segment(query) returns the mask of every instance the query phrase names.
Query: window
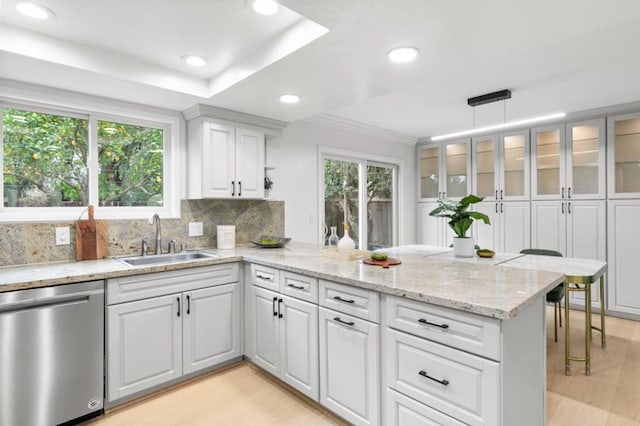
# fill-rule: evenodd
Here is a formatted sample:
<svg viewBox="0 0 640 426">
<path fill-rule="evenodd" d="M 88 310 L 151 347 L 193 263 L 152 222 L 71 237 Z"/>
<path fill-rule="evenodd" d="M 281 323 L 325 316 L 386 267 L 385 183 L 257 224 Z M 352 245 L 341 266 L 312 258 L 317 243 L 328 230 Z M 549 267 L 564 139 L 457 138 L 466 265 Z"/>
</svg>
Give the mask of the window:
<svg viewBox="0 0 640 426">
<path fill-rule="evenodd" d="M 56 219 L 77 219 L 88 204 L 96 205 L 96 216 L 115 218 L 136 218 L 149 217 L 154 211 L 165 217 L 178 217 L 177 189 L 170 185 L 172 175 L 177 168 L 171 155 L 175 121 L 162 122 L 90 112 L 84 113 L 18 105 L 0 105 L 2 137 L 2 184 L 3 203 L 0 209 L 0 221 Z"/>
<path fill-rule="evenodd" d="M 397 201 L 396 197 L 397 165 L 370 161 L 363 159 L 351 158 L 324 153 L 322 157 L 323 189 L 322 199 L 325 239 L 329 229 L 333 226 L 337 227 L 338 235 L 342 237 L 345 221 L 350 227 L 349 235 L 356 243 L 357 248 L 372 250 L 385 247 L 390 247 L 396 244 L 396 221 Z"/>
</svg>

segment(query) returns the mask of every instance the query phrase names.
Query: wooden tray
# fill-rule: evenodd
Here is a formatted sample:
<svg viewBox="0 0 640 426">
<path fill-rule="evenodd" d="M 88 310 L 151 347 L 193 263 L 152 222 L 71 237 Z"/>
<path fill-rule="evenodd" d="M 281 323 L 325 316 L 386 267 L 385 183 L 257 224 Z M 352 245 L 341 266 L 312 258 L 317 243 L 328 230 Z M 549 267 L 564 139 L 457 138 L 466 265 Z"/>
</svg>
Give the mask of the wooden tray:
<svg viewBox="0 0 640 426">
<path fill-rule="evenodd" d="M 381 266 L 384 268 L 389 268 L 389 266 L 397 265 L 402 264 L 400 260 L 396 258 L 388 258 L 384 261 L 367 258 L 368 259 L 363 259 L 363 263 L 370 265 L 374 265 Z"/>
<path fill-rule="evenodd" d="M 107 225 L 105 220 L 94 220 L 94 207 L 89 204 L 88 209 L 89 220 L 78 220 L 76 223 L 76 242 L 77 260 L 94 260 L 103 258 L 107 256 Z"/>
</svg>

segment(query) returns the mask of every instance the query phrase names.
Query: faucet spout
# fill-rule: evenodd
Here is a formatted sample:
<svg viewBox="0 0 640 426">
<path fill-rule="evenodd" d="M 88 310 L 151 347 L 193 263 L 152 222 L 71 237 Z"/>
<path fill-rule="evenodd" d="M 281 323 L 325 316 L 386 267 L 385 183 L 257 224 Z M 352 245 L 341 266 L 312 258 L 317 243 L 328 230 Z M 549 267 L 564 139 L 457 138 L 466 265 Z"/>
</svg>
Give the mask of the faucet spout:
<svg viewBox="0 0 640 426">
<path fill-rule="evenodd" d="M 161 227 L 161 223 L 159 215 L 155 212 L 154 214 L 150 220 L 150 223 L 153 224 L 155 223 L 156 227 L 155 250 L 155 254 L 162 254 L 162 244 Z"/>
</svg>

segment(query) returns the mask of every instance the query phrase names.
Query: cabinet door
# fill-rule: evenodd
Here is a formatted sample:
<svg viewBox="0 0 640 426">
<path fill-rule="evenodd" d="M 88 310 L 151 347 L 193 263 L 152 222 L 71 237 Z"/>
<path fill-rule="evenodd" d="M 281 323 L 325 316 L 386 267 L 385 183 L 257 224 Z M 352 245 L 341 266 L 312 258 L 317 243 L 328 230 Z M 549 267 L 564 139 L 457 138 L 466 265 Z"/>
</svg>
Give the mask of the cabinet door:
<svg viewBox="0 0 640 426">
<path fill-rule="evenodd" d="M 235 160 L 235 165 L 236 197 L 243 198 L 260 199 L 264 198 L 265 156 L 264 134 L 260 132 L 244 129 L 237 128 L 235 138 L 236 142 L 235 147 L 236 151 Z"/>
<path fill-rule="evenodd" d="M 529 130 L 524 130 L 500 135 L 498 171 L 499 184 L 496 189 L 498 190 L 498 196 L 500 200 L 529 200 L 530 178 L 529 147 Z"/>
<path fill-rule="evenodd" d="M 604 119 L 567 124 L 566 129 L 567 133 L 566 138 L 566 154 L 567 186 L 566 199 L 603 199 L 605 195 L 605 123 Z"/>
<path fill-rule="evenodd" d="M 180 294 L 164 296 L 107 307 L 108 400 L 113 401 L 182 376 L 182 319 L 183 309 Z"/>
<path fill-rule="evenodd" d="M 531 154 L 531 161 L 533 173 L 533 177 L 531 181 L 532 199 L 538 200 L 551 199 L 562 199 L 566 195 L 565 168 L 565 138 L 564 125 L 537 128 L 531 130 L 532 145 Z"/>
<path fill-rule="evenodd" d="M 630 114 L 616 117 L 609 117 L 607 123 L 608 135 L 607 139 L 608 159 L 608 198 L 640 198 L 640 155 L 640 114 Z"/>
<path fill-rule="evenodd" d="M 567 201 L 567 257 L 590 259 L 606 261 L 606 209 L 604 200 L 596 201 Z M 599 308 L 600 298 L 598 284 L 591 286 L 592 306 Z M 571 303 L 584 304 L 584 293 L 571 293 Z"/>
<path fill-rule="evenodd" d="M 209 198 L 229 198 L 233 196 L 233 184 L 235 180 L 235 130 L 233 127 L 210 123 L 205 122 L 203 132 L 202 157 L 202 197 Z"/>
<path fill-rule="evenodd" d="M 531 247 L 531 207 L 528 201 L 510 201 L 506 202 L 501 202 L 499 206 L 498 228 L 499 234 L 499 239 L 498 250 L 502 252 L 513 253 L 518 253 L 523 249 Z"/>
<path fill-rule="evenodd" d="M 280 320 L 280 363 L 281 369 L 280 378 L 294 388 L 316 401 L 319 401 L 318 334 L 318 306 L 313 304 L 282 295 L 279 309 L 282 316 Z"/>
<path fill-rule="evenodd" d="M 640 213 L 640 200 L 610 200 L 608 206 L 608 245 L 609 249 L 608 290 L 609 297 L 608 308 L 613 311 L 640 316 L 640 286 L 637 279 L 640 275 L 640 263 L 638 257 L 638 241 L 640 241 L 640 228 L 637 224 Z"/>
<path fill-rule="evenodd" d="M 253 315 L 252 320 L 253 322 L 252 327 L 253 359 L 254 363 L 275 376 L 278 376 L 280 369 L 280 351 L 279 344 L 280 322 L 278 312 L 278 303 L 279 295 L 271 291 L 254 286 L 251 287 L 252 297 L 251 307 Z"/>
<path fill-rule="evenodd" d="M 183 297 L 183 373 L 187 374 L 238 357 L 242 355 L 240 341 L 240 308 L 239 283 L 223 285 L 185 293 Z"/>
<path fill-rule="evenodd" d="M 435 144 L 431 145 L 417 146 L 419 163 L 418 168 L 420 175 L 420 191 L 419 198 L 423 200 L 433 200 L 441 197 L 441 186 L 440 182 L 441 166 L 441 144 Z"/>
<path fill-rule="evenodd" d="M 377 425 L 379 422 L 380 394 L 379 384 L 380 380 L 379 360 L 380 356 L 379 337 L 379 326 L 373 323 L 320 307 L 319 317 L 320 327 L 320 403 L 355 425 Z"/>
<path fill-rule="evenodd" d="M 531 247 L 534 248 L 556 250 L 566 256 L 567 252 L 566 247 L 566 203 L 563 201 L 534 201 L 532 204 L 532 219 L 531 230 L 532 236 Z"/>
<path fill-rule="evenodd" d="M 443 156 L 442 177 L 443 181 L 442 190 L 442 196 L 446 198 L 455 199 L 460 199 L 471 193 L 471 146 L 470 139 L 464 139 L 466 140 L 447 142 L 443 144 Z"/>
<path fill-rule="evenodd" d="M 487 248 L 499 251 L 498 241 L 499 235 L 498 231 L 499 227 L 499 205 L 502 203 L 496 202 L 481 202 L 474 205 L 474 210 L 485 214 L 490 218 L 490 225 L 487 225 L 483 222 L 478 220 L 474 221 L 473 230 L 473 236 L 475 240 L 475 244 L 482 248 Z"/>
<path fill-rule="evenodd" d="M 497 136 L 485 136 L 472 139 L 472 153 L 473 177 L 474 175 L 472 193 L 478 196 L 483 197 L 485 201 L 492 201 L 497 199 L 499 195 L 499 176 L 497 172 L 499 167 L 499 141 Z"/>
<path fill-rule="evenodd" d="M 418 203 L 418 214 L 419 236 L 418 244 L 434 246 L 443 246 L 444 237 L 443 236 L 443 228 L 442 224 L 445 219 L 429 216 L 429 213 L 439 205 L 433 201 L 429 203 Z"/>
</svg>

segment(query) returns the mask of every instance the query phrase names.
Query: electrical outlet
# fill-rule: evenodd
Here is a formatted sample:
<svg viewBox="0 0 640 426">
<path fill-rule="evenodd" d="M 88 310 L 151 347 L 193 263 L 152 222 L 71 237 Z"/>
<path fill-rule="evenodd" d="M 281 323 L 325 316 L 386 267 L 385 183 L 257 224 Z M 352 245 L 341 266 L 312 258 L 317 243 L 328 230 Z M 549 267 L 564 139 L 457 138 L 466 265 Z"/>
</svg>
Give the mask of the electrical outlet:
<svg viewBox="0 0 640 426">
<path fill-rule="evenodd" d="M 203 223 L 201 222 L 190 222 L 189 225 L 189 237 L 202 236 L 203 234 Z"/>
<path fill-rule="evenodd" d="M 55 230 L 55 241 L 56 245 L 69 245 L 70 243 L 70 228 L 68 227 L 56 227 Z"/>
</svg>

